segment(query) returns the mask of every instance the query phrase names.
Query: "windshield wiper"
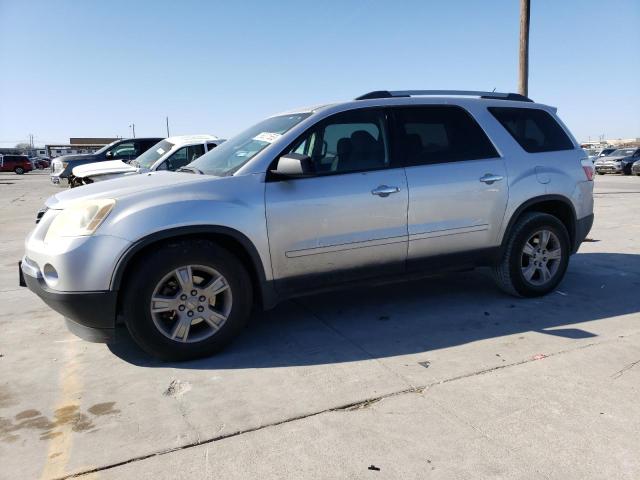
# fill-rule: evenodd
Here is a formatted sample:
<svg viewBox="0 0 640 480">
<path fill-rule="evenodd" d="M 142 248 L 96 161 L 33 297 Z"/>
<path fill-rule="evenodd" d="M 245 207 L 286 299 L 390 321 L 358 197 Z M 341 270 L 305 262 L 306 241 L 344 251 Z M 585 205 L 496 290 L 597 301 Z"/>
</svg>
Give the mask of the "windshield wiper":
<svg viewBox="0 0 640 480">
<path fill-rule="evenodd" d="M 204 172 L 194 167 L 183 166 L 185 167 L 181 167 L 176 171 L 181 172 L 185 172 L 196 173 L 202 175 L 204 175 Z"/>
</svg>

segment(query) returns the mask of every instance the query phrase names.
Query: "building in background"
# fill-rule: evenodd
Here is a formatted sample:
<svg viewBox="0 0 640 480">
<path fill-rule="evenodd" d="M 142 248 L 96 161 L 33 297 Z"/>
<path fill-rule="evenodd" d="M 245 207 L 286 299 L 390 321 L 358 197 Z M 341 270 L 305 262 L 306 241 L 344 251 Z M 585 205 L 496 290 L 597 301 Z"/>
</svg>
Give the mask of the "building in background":
<svg viewBox="0 0 640 480">
<path fill-rule="evenodd" d="M 91 138 L 71 137 L 68 144 L 51 144 L 45 146 L 46 156 L 50 158 L 54 158 L 63 155 L 92 153 L 98 150 L 104 146 L 118 139 L 119 138 Z"/>
</svg>

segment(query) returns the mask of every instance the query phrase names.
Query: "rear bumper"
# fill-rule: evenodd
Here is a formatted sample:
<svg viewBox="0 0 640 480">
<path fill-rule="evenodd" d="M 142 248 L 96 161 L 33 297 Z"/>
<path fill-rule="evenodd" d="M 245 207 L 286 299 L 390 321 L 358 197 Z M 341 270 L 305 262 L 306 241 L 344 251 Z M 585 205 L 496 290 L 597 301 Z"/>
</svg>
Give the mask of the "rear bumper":
<svg viewBox="0 0 640 480">
<path fill-rule="evenodd" d="M 42 278 L 37 278 L 27 274 L 22 274 L 21 279 L 28 288 L 37 295 L 51 308 L 65 317 L 67 326 L 71 332 L 86 340 L 94 342 L 108 342 L 113 340 L 115 328 L 117 292 L 109 291 L 74 292 L 59 292 L 48 288 Z"/>
<path fill-rule="evenodd" d="M 592 227 L 594 219 L 594 214 L 589 215 L 577 220 L 576 225 L 575 237 L 573 249 L 574 254 L 578 250 L 581 244 L 586 238 Z"/>
</svg>

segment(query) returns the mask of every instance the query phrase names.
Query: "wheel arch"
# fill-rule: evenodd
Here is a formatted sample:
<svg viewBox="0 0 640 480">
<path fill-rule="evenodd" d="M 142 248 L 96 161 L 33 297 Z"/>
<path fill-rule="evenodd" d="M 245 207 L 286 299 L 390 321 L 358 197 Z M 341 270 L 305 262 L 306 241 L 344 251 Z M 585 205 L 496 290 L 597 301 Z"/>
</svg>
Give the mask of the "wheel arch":
<svg viewBox="0 0 640 480">
<path fill-rule="evenodd" d="M 153 248 L 169 242 L 188 239 L 203 239 L 212 240 L 236 254 L 247 269 L 257 294 L 256 300 L 261 307 L 265 309 L 272 308 L 277 302 L 277 296 L 272 283 L 266 279 L 264 268 L 259 253 L 249 238 L 237 230 L 227 227 L 210 225 L 178 227 L 151 234 L 134 243 L 119 259 L 111 279 L 111 290 L 119 292 L 126 283 L 127 274 L 144 255 Z M 122 296 L 118 294 L 118 311 L 121 311 L 120 301 Z"/>
<path fill-rule="evenodd" d="M 552 215 L 559 219 L 565 226 L 569 235 L 572 254 L 576 249 L 576 233 L 577 217 L 575 209 L 570 199 L 566 196 L 549 194 L 535 197 L 528 200 L 523 203 L 516 209 L 511 217 L 503 235 L 501 245 L 503 250 L 518 219 L 525 213 L 534 211 Z"/>
</svg>

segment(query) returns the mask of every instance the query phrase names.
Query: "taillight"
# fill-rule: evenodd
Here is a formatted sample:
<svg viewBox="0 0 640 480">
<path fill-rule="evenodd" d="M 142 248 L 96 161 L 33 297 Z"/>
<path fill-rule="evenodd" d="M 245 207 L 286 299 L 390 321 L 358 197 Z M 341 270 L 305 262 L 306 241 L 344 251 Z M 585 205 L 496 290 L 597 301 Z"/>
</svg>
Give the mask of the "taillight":
<svg viewBox="0 0 640 480">
<path fill-rule="evenodd" d="M 581 164 L 586 177 L 588 181 L 593 181 L 594 173 L 594 168 L 592 162 L 587 158 L 581 160 Z"/>
</svg>

